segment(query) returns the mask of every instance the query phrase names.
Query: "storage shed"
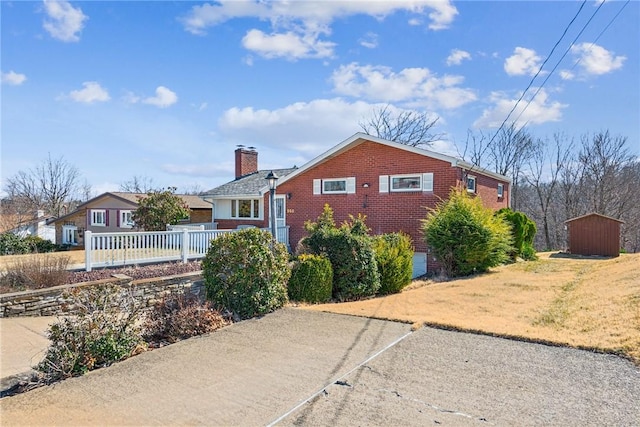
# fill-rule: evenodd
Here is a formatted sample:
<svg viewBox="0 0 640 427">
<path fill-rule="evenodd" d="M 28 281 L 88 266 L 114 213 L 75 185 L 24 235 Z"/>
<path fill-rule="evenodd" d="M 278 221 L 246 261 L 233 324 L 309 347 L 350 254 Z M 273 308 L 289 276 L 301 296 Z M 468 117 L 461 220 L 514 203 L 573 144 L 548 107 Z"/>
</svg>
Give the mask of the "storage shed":
<svg viewBox="0 0 640 427">
<path fill-rule="evenodd" d="M 594 255 L 614 257 L 619 256 L 620 246 L 620 227 L 623 221 L 596 213 L 591 213 L 586 215 L 567 220 L 565 223 L 567 227 L 568 239 L 568 250 L 571 254 L 588 255 Z"/>
</svg>

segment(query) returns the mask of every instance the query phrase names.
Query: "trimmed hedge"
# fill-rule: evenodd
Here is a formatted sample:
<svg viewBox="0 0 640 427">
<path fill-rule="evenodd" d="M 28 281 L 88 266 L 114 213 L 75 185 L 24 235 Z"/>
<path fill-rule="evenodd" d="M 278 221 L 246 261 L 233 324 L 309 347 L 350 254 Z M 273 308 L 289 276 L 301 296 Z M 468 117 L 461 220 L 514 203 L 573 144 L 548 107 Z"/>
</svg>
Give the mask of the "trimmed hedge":
<svg viewBox="0 0 640 427">
<path fill-rule="evenodd" d="M 413 271 L 413 258 L 414 252 L 410 236 L 403 233 L 389 233 L 373 237 L 377 265 L 380 276 L 381 285 L 378 293 L 384 295 L 400 292 L 406 286 L 411 283 Z"/>
<path fill-rule="evenodd" d="M 212 241 L 207 254 L 203 260 L 202 265 L 207 297 L 217 308 L 229 310 L 241 319 L 245 319 L 268 313 L 282 307 L 287 301 L 287 289 L 286 285 L 291 273 L 288 264 L 288 252 L 282 243 L 274 243 L 270 233 L 256 228 L 251 228 L 231 233 L 225 234 Z"/>
<path fill-rule="evenodd" d="M 320 303 L 330 301 L 332 294 L 333 272 L 330 260 L 325 257 L 311 254 L 301 254 L 294 263 L 288 285 L 288 295 L 290 300 L 297 301 L 302 301 L 312 303 Z"/>
</svg>

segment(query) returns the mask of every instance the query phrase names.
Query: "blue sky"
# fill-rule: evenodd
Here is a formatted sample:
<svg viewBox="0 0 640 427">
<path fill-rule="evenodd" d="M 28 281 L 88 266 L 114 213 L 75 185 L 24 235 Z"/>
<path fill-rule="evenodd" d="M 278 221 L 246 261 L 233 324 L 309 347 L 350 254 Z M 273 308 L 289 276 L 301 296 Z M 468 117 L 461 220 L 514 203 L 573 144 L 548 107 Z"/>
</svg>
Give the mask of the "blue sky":
<svg viewBox="0 0 640 427">
<path fill-rule="evenodd" d="M 414 110 L 439 117 L 436 132 L 446 135 L 434 148 L 451 155 L 463 147 L 469 129 L 491 135 L 504 120 L 564 32 L 564 36 L 511 117 L 541 139 L 559 132 L 575 137 L 607 129 L 628 138 L 631 151 L 640 155 L 640 2 L 630 1 L 583 2 L 579 1 L 494 2 L 474 1 L 230 1 L 210 2 L 48 1 L 41 2 L 1 1 L 1 156 L 1 180 L 41 163 L 49 153 L 76 166 L 96 194 L 114 189 L 134 176 L 149 176 L 157 186 L 207 190 L 234 178 L 233 152 L 237 143 L 258 148 L 260 169 L 299 166 L 360 130 L 359 123 L 388 103 L 393 111 Z"/>
</svg>

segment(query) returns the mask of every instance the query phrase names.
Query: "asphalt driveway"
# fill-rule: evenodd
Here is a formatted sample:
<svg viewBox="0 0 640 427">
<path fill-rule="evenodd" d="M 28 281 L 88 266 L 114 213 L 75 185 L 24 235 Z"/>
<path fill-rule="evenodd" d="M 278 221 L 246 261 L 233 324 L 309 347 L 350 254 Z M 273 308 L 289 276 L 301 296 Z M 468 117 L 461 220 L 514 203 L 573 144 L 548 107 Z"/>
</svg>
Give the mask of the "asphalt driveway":
<svg viewBox="0 0 640 427">
<path fill-rule="evenodd" d="M 495 338 L 423 328 L 413 333 L 406 324 L 287 308 L 259 319 L 241 322 L 207 336 L 199 337 L 146 353 L 88 375 L 0 400 L 0 424 L 7 425 L 438 425 L 640 425 L 640 371 L 630 363 L 617 357 L 576 350 L 516 342 Z"/>
</svg>

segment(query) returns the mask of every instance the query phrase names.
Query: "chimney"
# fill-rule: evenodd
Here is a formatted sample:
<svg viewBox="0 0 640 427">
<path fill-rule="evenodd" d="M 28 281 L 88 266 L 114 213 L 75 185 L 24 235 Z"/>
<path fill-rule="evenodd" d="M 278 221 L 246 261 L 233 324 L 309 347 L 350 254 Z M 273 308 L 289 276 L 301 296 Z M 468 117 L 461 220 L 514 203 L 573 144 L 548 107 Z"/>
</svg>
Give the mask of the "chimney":
<svg viewBox="0 0 640 427">
<path fill-rule="evenodd" d="M 236 179 L 254 173 L 258 171 L 258 154 L 254 147 L 243 148 L 245 146 L 239 146 L 235 151 L 235 175 Z"/>
</svg>

